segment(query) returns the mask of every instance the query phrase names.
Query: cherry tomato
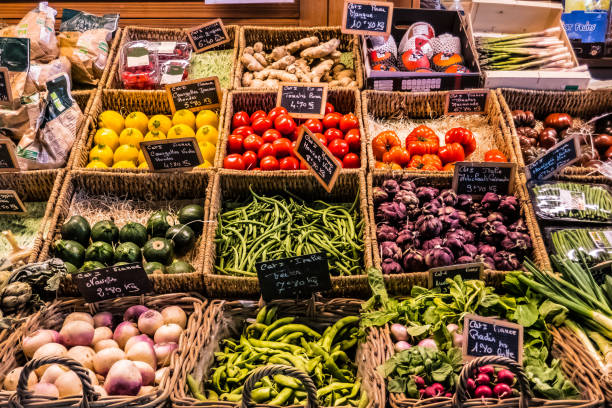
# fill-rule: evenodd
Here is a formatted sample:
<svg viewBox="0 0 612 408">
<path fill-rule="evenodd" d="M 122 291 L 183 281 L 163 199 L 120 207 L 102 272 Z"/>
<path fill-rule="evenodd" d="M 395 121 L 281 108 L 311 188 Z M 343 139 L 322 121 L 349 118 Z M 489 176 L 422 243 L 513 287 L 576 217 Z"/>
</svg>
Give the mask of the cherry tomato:
<svg viewBox="0 0 612 408">
<path fill-rule="evenodd" d="M 242 111 L 238 111 L 240 112 L 235 113 L 232 119 L 232 129 L 235 129 L 242 126 L 246 126 L 250 125 L 251 121 L 249 116 L 247 112 Z"/>
<path fill-rule="evenodd" d="M 255 120 L 256 119 L 262 117 L 267 117 L 267 115 L 265 111 L 261 110 L 257 110 L 250 116 L 250 120 L 252 124 Z"/>
<path fill-rule="evenodd" d="M 269 156 L 275 156 L 276 152 L 272 143 L 264 143 L 258 150 L 258 157 L 260 160 L 264 157 Z"/>
<path fill-rule="evenodd" d="M 243 158 L 242 155 L 238 154 L 231 154 L 227 156 L 226 156 L 224 160 L 224 168 L 229 169 L 240 170 L 244 170 L 245 168 L 245 163 Z"/>
<path fill-rule="evenodd" d="M 267 130 L 271 128 L 273 124 L 271 120 L 269 118 L 265 117 L 259 117 L 254 120 L 251 125 L 255 133 L 261 135 Z"/>
<path fill-rule="evenodd" d="M 285 157 L 280 160 L 280 170 L 298 170 L 300 167 L 300 163 L 298 159 L 294 157 Z"/>
<path fill-rule="evenodd" d="M 282 114 L 277 116 L 273 123 L 275 127 L 281 134 L 285 135 L 289 135 L 295 131 L 297 126 L 295 122 L 292 117 L 286 114 Z"/>
<path fill-rule="evenodd" d="M 282 114 L 286 114 L 289 112 L 283 107 L 274 107 L 268 114 L 268 118 L 274 122 L 276 118 Z"/>
<path fill-rule="evenodd" d="M 251 135 L 246 136 L 243 141 L 243 146 L 245 150 L 249 150 L 254 152 L 258 151 L 260 147 L 264 144 L 264 141 L 261 136 L 259 136 L 255 134 L 251 134 Z"/>
<path fill-rule="evenodd" d="M 320 133 L 316 133 L 314 134 L 321 142 L 321 143 L 327 146 L 327 138 L 324 134 Z"/>
<path fill-rule="evenodd" d="M 290 156 L 292 151 L 292 145 L 290 140 L 286 138 L 281 138 L 276 140 L 272 143 L 272 145 L 276 152 L 275 156 L 279 158 Z"/>
<path fill-rule="evenodd" d="M 263 140 L 267 143 L 271 143 L 275 140 L 280 138 L 283 136 L 275 129 L 267 129 L 262 135 Z"/>
<path fill-rule="evenodd" d="M 337 128 L 342 117 L 341 113 L 336 112 L 333 112 L 326 114 L 323 119 L 323 125 L 326 129 L 333 128 Z"/>
<path fill-rule="evenodd" d="M 266 171 L 270 171 L 279 170 L 279 162 L 276 158 L 276 157 L 269 155 L 271 156 L 266 156 L 261 159 L 260 162 L 260 166 L 261 170 Z"/>
<path fill-rule="evenodd" d="M 484 156 L 484 160 L 487 162 L 507 162 L 508 160 L 506 156 L 501 151 L 496 149 L 492 149 L 492 150 L 487 151 Z"/>
<path fill-rule="evenodd" d="M 351 151 L 357 153 L 359 153 L 361 149 L 361 143 L 360 132 L 358 128 L 356 129 L 351 129 L 347 132 L 346 132 L 344 136 L 344 140 L 346 140 L 349 145 L 350 152 Z"/>
<path fill-rule="evenodd" d="M 342 166 L 345 168 L 359 168 L 361 164 L 360 159 L 358 155 L 354 153 L 347 153 L 342 160 Z"/>
<path fill-rule="evenodd" d="M 348 114 L 343 115 L 339 122 L 339 126 L 341 131 L 346 132 L 349 130 L 359 128 L 359 122 L 357 116 L 352 113 L 348 113 Z"/>
<path fill-rule="evenodd" d="M 309 119 L 305 122 L 304 126 L 309 129 L 312 133 L 322 133 L 323 131 L 323 125 L 321 121 L 317 119 Z"/>
<path fill-rule="evenodd" d="M 244 152 L 242 156 L 245 164 L 245 168 L 246 170 L 250 170 L 254 169 L 257 165 L 258 157 L 257 158 L 257 153 L 254 151 L 249 151 L 251 150 Z"/>
<path fill-rule="evenodd" d="M 324 134 L 327 140 L 328 144 L 330 144 L 333 140 L 338 139 L 343 139 L 343 132 L 336 128 L 330 128 L 326 130 Z"/>
<path fill-rule="evenodd" d="M 228 138 L 228 151 L 231 153 L 242 153 L 243 149 L 243 140 L 244 140 L 243 136 L 235 134 L 231 134 Z"/>
<path fill-rule="evenodd" d="M 254 134 L 253 128 L 250 126 L 241 126 L 237 128 L 236 127 L 232 133 L 240 135 L 244 137 L 245 137 L 251 134 Z"/>
<path fill-rule="evenodd" d="M 333 155 L 341 159 L 349 152 L 349 146 L 347 142 L 345 140 L 341 139 L 334 139 L 329 143 L 328 148 Z"/>
<path fill-rule="evenodd" d="M 325 114 L 331 113 L 335 111 L 335 109 L 333 105 L 331 103 L 327 102 L 325 108 Z"/>
</svg>

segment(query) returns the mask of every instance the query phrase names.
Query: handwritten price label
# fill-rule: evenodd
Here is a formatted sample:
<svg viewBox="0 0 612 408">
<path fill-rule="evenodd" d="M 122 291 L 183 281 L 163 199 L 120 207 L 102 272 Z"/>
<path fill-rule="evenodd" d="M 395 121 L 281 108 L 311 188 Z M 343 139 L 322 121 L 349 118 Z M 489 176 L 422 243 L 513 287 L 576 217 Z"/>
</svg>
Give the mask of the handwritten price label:
<svg viewBox="0 0 612 408">
<path fill-rule="evenodd" d="M 122 265 L 103 268 L 81 273 L 74 275 L 79 290 L 85 299 L 89 302 L 94 302 L 114 298 L 128 296 L 132 296 L 149 293 L 154 289 L 148 277 L 141 264 L 135 263 Z"/>
<path fill-rule="evenodd" d="M 393 3 L 389 2 L 371 1 L 346 0 L 344 4 L 342 24 L 341 29 L 343 33 L 366 35 L 389 35 L 391 31 L 393 12 Z"/>
</svg>

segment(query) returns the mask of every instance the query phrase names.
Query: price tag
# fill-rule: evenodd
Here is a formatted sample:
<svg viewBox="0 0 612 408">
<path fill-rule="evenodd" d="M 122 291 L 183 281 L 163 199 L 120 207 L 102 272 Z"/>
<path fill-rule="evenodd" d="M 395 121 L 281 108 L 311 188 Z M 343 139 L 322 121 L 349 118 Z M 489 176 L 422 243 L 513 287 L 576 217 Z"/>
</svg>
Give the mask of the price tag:
<svg viewBox="0 0 612 408">
<path fill-rule="evenodd" d="M 140 263 L 131 263 L 118 266 L 112 266 L 81 273 L 74 275 L 78 289 L 84 298 L 89 302 L 94 302 L 109 299 L 127 296 L 134 296 L 148 293 L 153 291 L 153 286 Z"/>
<path fill-rule="evenodd" d="M 269 301 L 275 299 L 287 299 L 308 298 L 314 293 L 329 290 L 331 289 L 331 281 L 329 273 L 327 257 L 325 252 L 314 254 L 257 263 L 256 266 L 262 296 L 265 301 Z"/>
<path fill-rule="evenodd" d="M 231 41 L 224 26 L 221 19 L 216 19 L 202 25 L 189 29 L 187 33 L 190 41 L 196 53 L 198 53 L 228 42 Z"/>
<path fill-rule="evenodd" d="M 429 288 L 443 288 L 449 286 L 445 279 L 452 279 L 459 274 L 463 280 L 483 280 L 484 264 L 482 263 L 469 263 L 467 264 L 462 264 L 433 268 L 428 271 L 429 275 Z"/>
<path fill-rule="evenodd" d="M 331 192 L 334 184 L 339 174 L 341 168 L 341 164 L 329 151 L 312 132 L 302 125 L 300 132 L 294 151 L 299 158 L 306 163 L 313 172 L 318 181 L 322 184 L 326 191 Z"/>
<path fill-rule="evenodd" d="M 166 171 L 186 169 L 190 169 L 199 165 L 204 162 L 196 139 L 192 137 L 188 138 L 167 139 L 143 142 L 140 145 L 149 168 L 155 171 Z"/>
<path fill-rule="evenodd" d="M 167 84 L 165 87 L 173 115 L 177 110 L 186 109 L 195 112 L 205 109 L 212 109 L 220 107 L 222 98 L 222 94 L 217 76 L 205 78 L 185 81 L 172 84 Z"/>
<path fill-rule="evenodd" d="M 10 81 L 9 76 L 8 68 L 4 67 L 0 67 L 0 105 L 4 104 L 8 104 L 12 103 L 13 99 Z"/>
<path fill-rule="evenodd" d="M 470 113 L 471 114 L 481 114 L 485 113 L 488 99 L 489 91 L 485 90 L 467 90 L 465 91 L 449 91 L 446 98 L 445 109 L 445 115 L 453 115 Z"/>
<path fill-rule="evenodd" d="M 490 162 L 457 162 L 455 166 L 453 181 L 453 189 L 458 194 L 469 194 L 477 197 L 482 196 L 487 192 L 491 192 L 502 195 L 511 194 L 513 190 L 516 163 Z"/>
<path fill-rule="evenodd" d="M 15 172 L 20 170 L 20 169 L 15 151 L 15 146 L 13 142 L 6 138 L 2 138 L 4 139 L 0 139 L 0 172 Z"/>
<path fill-rule="evenodd" d="M 324 117 L 327 98 L 328 84 L 312 84 L 307 85 L 300 83 L 281 83 L 279 89 L 277 97 L 277 106 L 281 106 L 287 109 L 288 113 L 295 118 L 312 118 L 321 119 Z"/>
<path fill-rule="evenodd" d="M 580 156 L 580 144 L 578 138 L 578 134 L 574 136 L 563 140 L 552 147 L 534 162 L 527 166 L 526 173 L 528 179 L 543 180 L 547 179 L 578 160 Z"/>
<path fill-rule="evenodd" d="M 469 361 L 477 357 L 495 355 L 509 358 L 521 364 L 523 356 L 523 326 L 502 320 L 494 319 L 471 314 L 464 316 L 463 334 L 464 338 L 463 345 L 463 361 Z"/>
<path fill-rule="evenodd" d="M 343 33 L 368 35 L 389 35 L 391 31 L 394 4 L 391 2 L 371 1 L 345 0 L 344 4 L 341 30 Z"/>
<path fill-rule="evenodd" d="M 0 214 L 18 214 L 23 215 L 27 213 L 27 210 L 25 206 L 18 195 L 14 190 L 0 190 Z"/>
</svg>

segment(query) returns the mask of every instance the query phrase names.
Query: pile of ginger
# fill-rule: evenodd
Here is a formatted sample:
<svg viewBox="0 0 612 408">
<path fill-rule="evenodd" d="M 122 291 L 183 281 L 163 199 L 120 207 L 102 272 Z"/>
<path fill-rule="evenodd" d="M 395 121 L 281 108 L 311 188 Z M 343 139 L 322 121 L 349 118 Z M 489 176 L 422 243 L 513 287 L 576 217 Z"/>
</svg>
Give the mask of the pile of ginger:
<svg viewBox="0 0 612 408">
<path fill-rule="evenodd" d="M 346 68 L 340 61 L 341 52 L 337 49 L 341 41 L 335 38 L 321 44 L 318 37 L 312 36 L 275 48 L 269 53 L 264 52 L 263 43 L 258 42 L 251 46 L 245 48 L 241 58 L 241 62 L 245 68 L 242 80 L 242 87 L 263 88 L 277 88 L 280 82 L 300 82 L 313 83 L 328 82 L 331 87 L 357 87 L 355 70 Z"/>
</svg>

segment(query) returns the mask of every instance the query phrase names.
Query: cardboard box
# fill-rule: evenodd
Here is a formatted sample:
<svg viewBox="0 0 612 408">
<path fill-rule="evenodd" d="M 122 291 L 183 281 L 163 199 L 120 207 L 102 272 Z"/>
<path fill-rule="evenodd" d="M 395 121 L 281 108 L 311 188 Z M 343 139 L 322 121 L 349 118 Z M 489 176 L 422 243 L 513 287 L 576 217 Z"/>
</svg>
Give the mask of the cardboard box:
<svg viewBox="0 0 612 408">
<path fill-rule="evenodd" d="M 561 4 L 535 1 L 505 0 L 473 0 L 468 21 L 470 31 L 475 38 L 485 33 L 515 34 L 529 32 L 536 32 L 555 27 L 561 27 L 560 38 L 568 48 L 575 66 L 579 65 L 571 44 L 564 29 L 561 19 L 563 8 Z M 530 70 L 520 71 L 489 71 L 483 70 L 484 80 L 484 86 L 488 88 L 498 88 L 502 87 L 555 90 L 568 90 L 587 89 L 591 75 L 587 72 Z"/>
<path fill-rule="evenodd" d="M 418 73 L 402 71 L 394 72 L 372 70 L 368 54 L 368 49 L 365 37 L 361 36 L 363 57 L 365 68 L 366 88 L 385 91 L 406 91 L 425 92 L 439 90 L 450 90 L 472 88 L 479 88 L 481 83 L 481 73 L 479 68 L 471 34 L 469 32 L 468 27 L 457 11 L 394 8 L 392 24 L 392 34 L 398 47 L 404 34 L 410 25 L 416 22 L 426 22 L 432 25 L 435 31 L 436 35 L 449 33 L 461 39 L 462 54 L 465 60 L 464 65 L 472 72 L 461 74 L 455 74 L 439 72 L 425 73 Z M 401 60 L 401 54 L 397 58 Z"/>
</svg>

